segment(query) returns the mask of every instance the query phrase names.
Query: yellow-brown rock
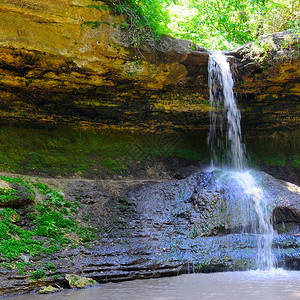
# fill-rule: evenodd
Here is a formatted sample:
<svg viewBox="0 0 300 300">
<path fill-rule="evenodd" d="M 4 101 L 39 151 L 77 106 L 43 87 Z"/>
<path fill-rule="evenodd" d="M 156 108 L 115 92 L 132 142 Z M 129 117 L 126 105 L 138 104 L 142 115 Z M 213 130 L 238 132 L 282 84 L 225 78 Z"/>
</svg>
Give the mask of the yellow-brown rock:
<svg viewBox="0 0 300 300">
<path fill-rule="evenodd" d="M 188 120 L 190 128 L 207 128 L 209 121 L 207 112 L 209 108 L 209 97 L 207 85 L 207 73 L 208 51 L 202 48 L 196 47 L 190 41 L 177 40 L 166 36 L 157 42 L 142 43 L 139 49 L 131 47 L 129 32 L 123 30 L 121 25 L 125 22 L 126 17 L 112 12 L 107 1 L 75 0 L 2 0 L 0 4 L 0 122 L 33 122 L 69 123 L 84 126 L 109 126 L 121 128 L 125 127 L 154 130 L 157 125 L 165 125 L 168 129 L 186 126 L 182 120 Z M 278 118 L 277 111 L 282 111 L 281 117 L 286 120 L 291 117 L 296 119 L 295 102 L 299 94 L 299 59 L 296 55 L 281 57 L 277 64 L 265 70 L 250 60 L 243 62 L 242 49 L 227 54 L 234 56 L 238 66 L 239 75 L 236 81 L 236 90 L 241 94 L 240 101 L 243 110 L 248 113 L 249 124 L 255 123 L 257 103 L 263 103 L 266 111 Z M 288 101 L 288 114 L 276 107 Z M 272 121 L 271 116 L 264 126 L 270 128 Z M 272 99 L 277 99 L 275 107 Z"/>
<path fill-rule="evenodd" d="M 156 89 L 178 82 L 187 75 L 186 69 L 181 62 L 184 53 L 179 53 L 180 59 L 171 59 L 167 62 L 161 62 L 156 58 L 151 61 L 147 61 L 135 50 L 128 48 L 126 32 L 121 31 L 120 25 L 125 22 L 125 17 L 112 13 L 105 2 L 98 1 L 96 6 L 92 0 L 56 0 L 52 1 L 42 0 L 3 0 L 0 5 L 0 33 L 1 61 L 5 61 L 9 66 L 27 71 L 17 85 L 25 84 L 24 77 L 33 80 L 30 84 L 39 86 L 41 76 L 46 81 L 43 88 L 59 88 L 59 83 L 68 81 L 68 88 L 75 88 L 85 84 L 96 86 L 114 86 L 116 78 L 120 80 L 133 79 L 135 84 L 141 84 L 145 87 Z M 178 49 L 173 49 L 170 41 L 166 46 L 167 51 L 176 51 L 188 52 L 191 43 L 178 42 Z M 105 74 L 110 73 L 109 79 Z M 183 44 L 183 50 L 179 47 Z M 6 49 L 10 51 L 6 54 Z"/>
</svg>

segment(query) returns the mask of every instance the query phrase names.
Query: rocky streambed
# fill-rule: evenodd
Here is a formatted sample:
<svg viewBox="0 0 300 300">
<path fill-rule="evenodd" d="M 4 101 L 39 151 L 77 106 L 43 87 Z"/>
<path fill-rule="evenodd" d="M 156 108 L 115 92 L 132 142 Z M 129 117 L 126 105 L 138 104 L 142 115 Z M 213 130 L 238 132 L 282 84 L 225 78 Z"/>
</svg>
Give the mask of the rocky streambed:
<svg viewBox="0 0 300 300">
<path fill-rule="evenodd" d="M 224 176 L 222 172 L 198 172 L 179 180 L 95 180 L 73 179 L 39 179 L 39 186 L 33 178 L 30 183 L 35 191 L 34 201 L 22 206 L 12 207 L 19 214 L 10 220 L 14 226 L 34 233 L 33 239 L 43 242 L 43 247 L 50 249 L 51 243 L 56 243 L 57 248 L 51 253 L 44 251 L 25 251 L 12 259 L 1 253 L 0 286 L 1 295 L 5 295 L 38 291 L 42 286 L 51 285 L 62 287 L 68 287 L 65 274 L 75 274 L 92 278 L 99 282 L 117 281 L 141 278 L 149 278 L 174 275 L 190 272 L 204 272 L 246 270 L 256 268 L 256 237 L 248 228 L 244 218 L 245 214 L 238 205 L 237 192 L 232 191 L 235 184 L 231 179 L 222 184 Z M 276 179 L 263 172 L 254 172 L 257 182 L 268 194 L 270 213 L 273 219 L 274 226 L 278 233 L 274 240 L 273 249 L 278 266 L 289 269 L 300 270 L 300 205 L 299 188 L 295 185 Z M 78 222 L 74 230 L 60 228 L 62 235 L 72 241 L 65 244 L 44 233 L 39 234 L 36 230 L 41 213 L 34 208 L 44 203 L 60 214 L 63 207 L 68 211 L 62 218 Z M 53 199 L 50 192 L 42 194 L 40 186 L 49 186 L 53 192 L 59 187 L 63 187 L 62 206 L 56 206 L 48 199 Z M 20 232 L 16 231 L 9 238 L 20 236 Z M 84 227 L 89 234 L 80 234 Z M 72 206 L 76 204 L 77 210 Z M 239 232 L 244 228 L 244 233 Z"/>
</svg>

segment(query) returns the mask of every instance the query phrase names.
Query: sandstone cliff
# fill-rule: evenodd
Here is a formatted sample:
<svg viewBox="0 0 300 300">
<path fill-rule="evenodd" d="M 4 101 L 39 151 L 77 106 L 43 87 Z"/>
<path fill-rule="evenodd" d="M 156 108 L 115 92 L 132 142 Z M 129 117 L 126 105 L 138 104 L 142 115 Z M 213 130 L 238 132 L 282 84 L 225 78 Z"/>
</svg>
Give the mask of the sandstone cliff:
<svg viewBox="0 0 300 300">
<path fill-rule="evenodd" d="M 7 128 L 8 124 L 32 124 L 68 125 L 79 130 L 108 128 L 122 130 L 124 135 L 135 131 L 135 138 L 128 138 L 126 154 L 133 152 L 132 157 L 134 174 L 141 174 L 136 169 L 136 161 L 142 161 L 149 157 L 149 151 L 144 149 L 145 142 L 152 145 L 159 157 L 170 157 L 170 147 L 176 148 L 173 152 L 184 158 L 197 157 L 194 161 L 207 161 L 206 137 L 209 127 L 209 96 L 207 84 L 209 51 L 186 41 L 165 36 L 159 41 L 142 42 L 138 48 L 131 47 L 131 33 L 123 27 L 126 17 L 112 12 L 108 1 L 76 0 L 3 0 L 0 4 L 0 122 L 2 132 L 8 132 L 1 136 L 1 169 L 6 171 L 48 173 L 50 169 L 61 170 L 58 174 L 69 174 L 69 168 L 81 174 L 82 165 L 87 163 L 88 174 L 106 174 L 106 170 L 99 169 L 93 158 L 79 159 L 77 164 L 66 162 L 64 157 L 58 162 L 50 156 L 61 157 L 67 154 L 55 152 L 61 143 L 65 150 L 68 140 L 53 142 L 54 137 L 45 132 L 35 142 L 29 130 L 23 130 L 24 139 L 29 139 L 38 144 L 41 139 L 46 143 L 40 149 L 51 149 L 45 153 L 34 147 L 19 144 L 18 132 Z M 235 89 L 242 114 L 242 129 L 252 161 L 277 168 L 276 172 L 268 167 L 263 169 L 282 179 L 287 179 L 296 183 L 299 165 L 297 140 L 299 136 L 299 36 L 290 31 L 263 38 L 259 43 L 251 43 L 227 53 L 231 60 L 235 78 Z M 120 158 L 110 157 L 108 163 L 103 160 L 109 153 L 92 153 L 104 164 L 115 170 L 120 164 Z M 161 139 L 170 144 L 162 150 Z M 185 150 L 177 149 L 179 144 L 188 146 Z M 7 145 L 6 140 L 15 140 L 16 147 L 12 142 Z M 162 164 L 175 168 L 172 162 Z M 157 163 L 157 154 L 150 157 Z M 287 165 L 292 167 L 288 169 L 277 170 Z M 75 135 L 81 140 L 81 131 Z M 199 153 L 190 155 L 190 149 Z M 128 165 L 128 155 L 120 154 L 124 156 Z M 49 148 L 49 138 L 54 145 Z M 151 173 L 160 174 L 161 170 L 156 171 Z M 17 153 L 14 147 L 20 148 Z M 139 134 L 147 131 L 147 135 Z"/>
<path fill-rule="evenodd" d="M 79 0 L 3 0 L 0 5 L 0 64 L 1 84 L 0 95 L 1 105 L 0 110 L 1 120 L 50 122 L 55 123 L 95 124 L 144 129 L 155 129 L 158 123 L 167 127 L 208 128 L 208 115 L 207 66 L 208 52 L 204 49 L 197 47 L 190 42 L 163 37 L 161 41 L 143 45 L 138 49 L 130 47 L 130 37 L 128 32 L 122 28 L 126 17 L 113 13 L 105 1 Z M 299 57 L 294 52 L 299 45 L 295 39 L 288 43 L 283 36 L 277 35 L 277 43 L 287 43 L 270 53 L 258 53 L 244 47 L 230 53 L 234 57 L 237 64 L 237 91 L 240 96 L 240 102 L 245 113 L 244 123 L 252 128 L 268 128 L 286 126 L 295 128 L 298 121 L 297 101 L 299 96 Z M 253 58 L 256 54 L 257 58 L 265 55 L 278 56 L 276 62 L 267 68 L 260 68 Z"/>
</svg>

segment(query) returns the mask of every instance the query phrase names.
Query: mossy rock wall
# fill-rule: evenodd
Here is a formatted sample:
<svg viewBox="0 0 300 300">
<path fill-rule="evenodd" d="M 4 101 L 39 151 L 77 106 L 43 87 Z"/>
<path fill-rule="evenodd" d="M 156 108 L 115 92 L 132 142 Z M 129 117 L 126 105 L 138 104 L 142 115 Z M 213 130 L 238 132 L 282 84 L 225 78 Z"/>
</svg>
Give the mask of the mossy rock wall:
<svg viewBox="0 0 300 300">
<path fill-rule="evenodd" d="M 117 130 L 127 137 L 130 131 L 142 136 L 150 136 L 154 132 L 163 139 L 172 141 L 173 151 L 158 153 L 159 158 L 169 157 L 174 153 L 186 159 L 207 163 L 206 137 L 209 127 L 209 94 L 207 84 L 207 66 L 209 54 L 207 50 L 194 45 L 190 41 L 177 40 L 166 36 L 152 43 L 141 43 L 139 48 L 130 47 L 130 33 L 122 28 L 126 17 L 112 12 L 107 1 L 83 0 L 57 0 L 53 1 L 39 0 L 5 0 L 0 2 L 0 122 L 5 132 L 7 124 L 38 126 L 42 124 L 57 126 L 67 125 L 82 131 Z M 299 38 L 290 32 L 273 35 L 276 47 L 264 53 L 254 53 L 249 44 L 227 53 L 233 63 L 237 96 L 242 113 L 242 128 L 246 141 L 250 138 L 250 148 L 255 149 L 255 136 L 261 140 L 268 136 L 291 136 L 290 141 L 285 141 L 286 146 L 292 142 L 299 129 Z M 63 162 L 67 154 L 57 153 L 49 139 L 40 147 L 24 147 L 24 151 L 12 151 L 4 133 L 1 140 L 1 169 L 17 171 L 14 162 L 19 161 L 19 170 L 41 170 L 39 164 L 48 172 L 48 166 L 55 166 L 58 157 L 62 158 L 56 167 L 66 174 L 84 173 L 91 157 L 95 157 L 93 165 L 96 174 L 101 168 L 94 167 L 99 160 L 110 169 L 121 171 L 120 158 L 110 157 L 103 153 L 91 153 L 85 162 L 75 160 L 69 173 L 70 166 L 68 161 Z M 186 137 L 196 132 L 195 139 L 200 141 L 200 150 L 190 153 L 191 147 L 182 148 Z M 284 160 L 294 164 L 295 146 Z M 158 141 L 149 137 L 148 142 Z M 260 63 L 262 56 L 267 62 Z M 253 156 L 260 157 L 256 151 Z M 280 155 L 287 150 L 280 151 Z"/>
</svg>

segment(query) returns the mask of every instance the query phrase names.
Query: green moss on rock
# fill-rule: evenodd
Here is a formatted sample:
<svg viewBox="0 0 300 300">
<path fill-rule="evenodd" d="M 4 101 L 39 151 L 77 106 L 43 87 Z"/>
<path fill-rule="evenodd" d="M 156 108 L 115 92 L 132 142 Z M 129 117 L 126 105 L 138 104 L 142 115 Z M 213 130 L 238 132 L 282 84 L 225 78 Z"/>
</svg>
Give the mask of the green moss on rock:
<svg viewBox="0 0 300 300">
<path fill-rule="evenodd" d="M 97 239 L 97 233 L 95 228 L 82 226 L 77 216 L 78 211 L 80 204 L 77 202 L 70 202 L 65 200 L 61 191 L 52 189 L 48 185 L 35 181 L 27 181 L 19 178 L 1 177 L 8 183 L 13 183 L 17 182 L 26 189 L 31 189 L 30 197 L 37 194 L 39 200 L 32 206 L 26 209 L 22 208 L 22 214 L 19 214 L 17 208 L 13 209 L 8 207 L 0 208 L 0 259 L 13 260 L 19 259 L 26 253 L 31 257 L 46 253 L 52 253 L 61 249 L 70 244 L 76 245 Z M 3 197 L 9 195 L 9 193 L 5 193 Z M 28 225 L 23 226 L 24 222 Z M 22 182 L 27 185 L 21 185 Z"/>
<path fill-rule="evenodd" d="M 67 282 L 68 281 L 71 288 L 83 288 L 93 286 L 98 284 L 96 281 L 91 278 L 88 278 L 77 275 L 71 274 L 66 274 L 65 278 L 66 278 Z"/>
<path fill-rule="evenodd" d="M 39 292 L 41 294 L 47 294 L 57 292 L 61 290 L 59 289 L 54 287 L 50 285 L 49 286 L 45 286 L 40 289 Z"/>
<path fill-rule="evenodd" d="M 16 207 L 28 205 L 34 201 L 35 194 L 30 185 L 25 179 L 21 178 L 13 178 L 2 176 L 0 178 L 0 206 L 9 207 Z"/>
</svg>

